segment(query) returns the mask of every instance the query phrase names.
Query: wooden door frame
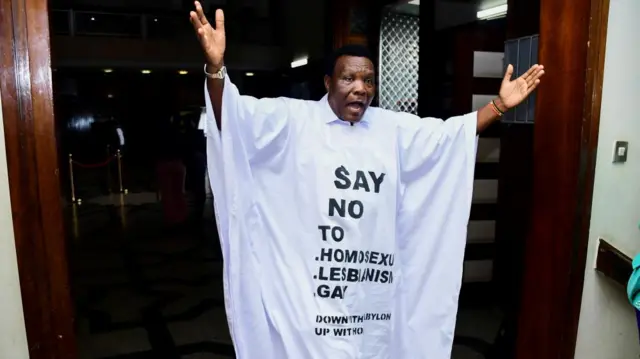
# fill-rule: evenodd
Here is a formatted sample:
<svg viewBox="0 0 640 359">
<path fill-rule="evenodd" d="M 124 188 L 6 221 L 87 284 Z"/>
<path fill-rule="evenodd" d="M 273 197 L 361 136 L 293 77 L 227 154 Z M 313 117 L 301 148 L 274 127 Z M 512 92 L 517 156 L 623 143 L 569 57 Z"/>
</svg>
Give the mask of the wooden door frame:
<svg viewBox="0 0 640 359">
<path fill-rule="evenodd" d="M 516 350 L 518 359 L 572 358 L 575 348 L 584 275 L 599 122 L 608 11 L 608 0 L 581 0 L 570 5 L 556 0 L 541 0 L 540 61 L 547 67 L 547 74 L 538 94 L 534 142 L 533 205 L 528 238 Z M 76 357 L 72 304 L 70 296 L 59 182 L 52 94 L 47 0 L 4 0 L 0 6 L 0 54 L 2 62 L 0 81 L 14 230 L 30 358 L 35 359 L 55 358 L 72 359 Z"/>
<path fill-rule="evenodd" d="M 58 171 L 58 165 L 53 108 L 47 0 L 3 0 L 0 4 L 0 53 L 1 59 L 0 84 L 12 213 L 22 299 L 30 359 L 43 359 L 48 358 L 71 359 L 76 357 L 73 324 L 73 309 L 69 291 L 65 241 Z"/>
<path fill-rule="evenodd" d="M 545 65 L 546 74 L 538 92 L 534 130 L 532 212 L 525 248 L 525 265 L 519 310 L 516 346 L 516 359 L 538 359 L 542 358 L 569 359 L 574 357 L 582 297 L 588 242 L 599 127 L 609 5 L 609 0 L 584 0 L 574 1 L 540 0 L 540 41 L 539 62 Z"/>
</svg>

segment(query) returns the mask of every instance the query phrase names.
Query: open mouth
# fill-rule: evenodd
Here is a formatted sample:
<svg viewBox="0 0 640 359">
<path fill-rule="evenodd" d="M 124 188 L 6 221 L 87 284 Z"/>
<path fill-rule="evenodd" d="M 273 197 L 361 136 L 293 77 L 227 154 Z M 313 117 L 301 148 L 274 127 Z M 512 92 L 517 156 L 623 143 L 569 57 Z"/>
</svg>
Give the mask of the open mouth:
<svg viewBox="0 0 640 359">
<path fill-rule="evenodd" d="M 364 103 L 358 102 L 351 102 L 347 104 L 347 108 L 353 112 L 357 112 L 358 113 L 364 110 Z"/>
</svg>

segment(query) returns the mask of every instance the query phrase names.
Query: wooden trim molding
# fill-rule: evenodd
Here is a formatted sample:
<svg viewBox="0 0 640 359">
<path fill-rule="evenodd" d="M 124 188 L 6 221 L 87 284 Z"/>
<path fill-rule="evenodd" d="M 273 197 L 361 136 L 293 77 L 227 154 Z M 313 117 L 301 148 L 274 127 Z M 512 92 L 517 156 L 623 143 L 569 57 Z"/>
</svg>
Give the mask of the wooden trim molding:
<svg viewBox="0 0 640 359">
<path fill-rule="evenodd" d="M 519 317 L 516 357 L 520 359 L 548 358 L 569 359 L 574 357 L 583 288 L 588 240 L 601 100 L 609 0 L 578 1 L 570 6 L 555 0 L 541 0 L 540 17 L 540 63 L 545 65 L 546 74 L 538 92 L 534 133 L 533 207 L 526 247 L 525 271 Z"/>
<path fill-rule="evenodd" d="M 7 0 L 0 3 L 0 55 L 1 63 L 0 80 L 12 213 L 25 320 L 30 358 L 35 359 L 55 358 L 72 359 L 76 357 L 73 324 L 73 310 L 69 292 L 67 264 L 59 181 L 52 93 L 48 16 L 46 0 Z"/>
<path fill-rule="evenodd" d="M 621 290 L 626 291 L 628 282 L 633 272 L 633 259 L 622 252 L 604 239 L 600 238 L 598 241 L 598 252 L 596 260 L 595 270 L 607 277 L 619 285 Z"/>
<path fill-rule="evenodd" d="M 568 301 L 565 308 L 568 315 L 568 320 L 566 332 L 561 348 L 561 357 L 568 358 L 574 358 L 580 315 L 590 228 L 590 222 L 596 163 L 604 71 L 608 21 L 610 0 L 590 0 L 590 7 L 587 59 L 585 69 L 586 80 L 584 91 L 583 111 L 579 158 L 579 175 L 577 188 L 578 198 L 577 212 L 574 218 L 574 234 L 571 243 L 574 252 L 571 261 L 570 283 Z"/>
</svg>

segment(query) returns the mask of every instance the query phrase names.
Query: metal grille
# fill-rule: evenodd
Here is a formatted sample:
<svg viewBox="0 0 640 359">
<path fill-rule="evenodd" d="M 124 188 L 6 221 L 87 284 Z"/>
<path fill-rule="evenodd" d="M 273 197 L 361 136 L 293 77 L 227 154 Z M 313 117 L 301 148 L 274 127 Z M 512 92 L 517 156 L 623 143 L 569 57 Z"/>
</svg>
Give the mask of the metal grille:
<svg viewBox="0 0 640 359">
<path fill-rule="evenodd" d="M 383 14 L 381 26 L 380 53 L 379 106 L 386 109 L 417 114 L 418 101 L 418 75 L 419 53 L 419 17 L 397 13 L 389 12 Z"/>
</svg>

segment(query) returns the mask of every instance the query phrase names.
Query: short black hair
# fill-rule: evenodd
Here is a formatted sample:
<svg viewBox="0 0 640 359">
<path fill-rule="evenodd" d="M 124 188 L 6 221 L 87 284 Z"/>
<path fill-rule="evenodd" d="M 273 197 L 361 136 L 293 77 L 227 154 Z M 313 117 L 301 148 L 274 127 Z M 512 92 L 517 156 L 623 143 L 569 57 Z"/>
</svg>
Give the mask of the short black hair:
<svg viewBox="0 0 640 359">
<path fill-rule="evenodd" d="M 349 44 L 342 47 L 334 51 L 334 52 L 329 58 L 325 70 L 325 75 L 332 77 L 334 72 L 337 61 L 340 57 L 344 56 L 363 57 L 369 59 L 373 63 L 375 68 L 375 62 L 371 52 L 370 52 L 368 48 L 362 45 L 354 44 Z"/>
</svg>

